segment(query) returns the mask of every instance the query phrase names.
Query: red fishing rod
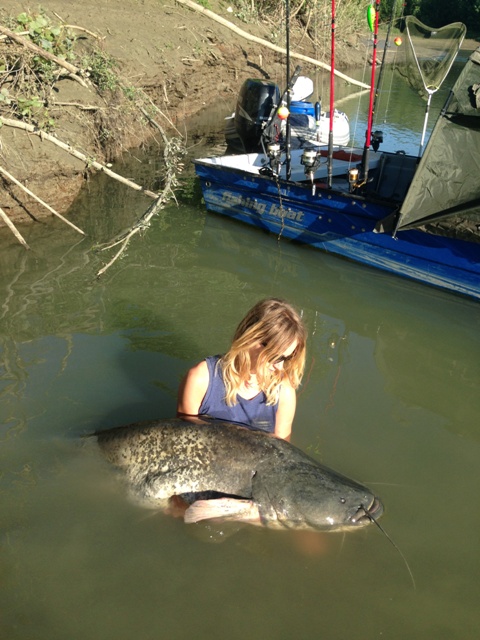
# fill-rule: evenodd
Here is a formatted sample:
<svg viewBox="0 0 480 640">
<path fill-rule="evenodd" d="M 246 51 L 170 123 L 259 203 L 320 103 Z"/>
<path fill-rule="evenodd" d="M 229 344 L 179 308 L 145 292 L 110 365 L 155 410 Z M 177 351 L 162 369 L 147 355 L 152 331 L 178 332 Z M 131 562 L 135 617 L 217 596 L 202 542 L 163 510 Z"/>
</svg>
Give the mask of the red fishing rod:
<svg viewBox="0 0 480 640">
<path fill-rule="evenodd" d="M 329 127 L 328 150 L 328 187 L 332 187 L 333 171 L 333 132 L 334 110 L 334 79 L 335 57 L 335 13 L 336 11 L 335 0 L 332 0 L 331 11 L 331 60 L 330 67 L 331 65 L 330 76 L 330 110 Z"/>
<path fill-rule="evenodd" d="M 290 118 L 291 96 L 291 87 L 289 83 L 290 81 L 290 11 L 289 0 L 286 0 L 286 53 L 287 51 L 286 60 L 287 84 L 287 105 L 288 115 L 286 125 L 286 177 L 289 181 L 291 177 L 291 123 Z"/>
</svg>

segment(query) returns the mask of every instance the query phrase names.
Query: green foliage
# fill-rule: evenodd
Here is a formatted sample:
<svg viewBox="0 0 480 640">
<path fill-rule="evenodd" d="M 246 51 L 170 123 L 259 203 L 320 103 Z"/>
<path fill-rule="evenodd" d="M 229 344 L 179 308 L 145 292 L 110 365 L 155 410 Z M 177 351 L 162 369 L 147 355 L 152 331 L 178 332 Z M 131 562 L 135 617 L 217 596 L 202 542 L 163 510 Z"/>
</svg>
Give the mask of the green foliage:
<svg viewBox="0 0 480 640">
<path fill-rule="evenodd" d="M 42 10 L 39 14 L 34 14 L 25 12 L 18 15 L 16 19 L 17 26 L 16 31 L 27 31 L 30 38 L 34 43 L 43 49 L 62 59 L 67 60 L 73 59 L 73 50 L 75 38 L 69 29 L 61 25 L 54 25 Z"/>
<path fill-rule="evenodd" d="M 472 30 L 477 33 L 480 31 L 480 0 L 455 0 L 455 3 L 450 0 L 406 0 L 406 3 L 401 0 L 381 0 L 380 10 L 382 19 L 388 20 L 394 8 L 396 8 L 395 12 L 398 16 L 403 9 L 403 16 L 413 15 L 430 27 L 441 27 L 453 22 L 463 22 L 469 30 Z"/>
<path fill-rule="evenodd" d="M 480 32 L 480 0 L 420 0 L 380 0 L 380 17 L 384 22 L 390 19 L 393 10 L 397 16 L 414 15 L 429 26 L 438 27 L 457 21 L 464 22 L 471 31 Z M 278 23 L 284 19 L 285 5 L 285 0 L 233 0 L 231 4 L 234 8 L 236 16 L 246 22 L 261 20 Z M 340 35 L 343 28 L 359 28 L 363 30 L 365 21 L 363 17 L 369 4 L 369 0 L 343 0 L 335 5 L 337 15 L 336 24 Z M 331 0 L 289 0 L 290 10 L 291 15 L 305 22 L 310 18 L 310 25 L 315 17 L 330 10 Z M 349 20 L 355 20 L 354 25 Z M 375 0 L 370 1 L 375 4 Z"/>
<path fill-rule="evenodd" d="M 331 34 L 331 0 L 289 0 L 289 5 L 292 27 L 297 22 L 303 34 L 307 28 L 311 38 L 317 41 L 316 43 L 322 42 Z M 280 34 L 284 32 L 286 16 L 285 12 L 286 4 L 285 0 L 232 0 L 235 16 L 246 22 L 261 21 L 272 26 L 272 40 L 277 40 Z M 366 10 L 369 4 L 368 0 L 337 0 L 336 9 L 336 33 L 339 40 L 348 40 L 353 35 L 358 35 L 366 30 Z"/>
<path fill-rule="evenodd" d="M 34 123 L 40 128 L 46 131 L 50 130 L 54 127 L 55 121 L 50 115 L 48 110 L 45 106 L 44 100 L 37 95 L 25 97 L 19 96 L 16 101 L 16 113 L 23 120 Z"/>
<path fill-rule="evenodd" d="M 116 64 L 114 58 L 102 51 L 96 50 L 83 57 L 82 62 L 82 66 L 87 72 L 92 82 L 98 87 L 100 91 L 104 91 L 108 90 L 113 92 L 119 87 L 120 83 L 118 75 L 115 70 Z"/>
<path fill-rule="evenodd" d="M 17 101 L 18 111 L 21 116 L 30 119 L 34 112 L 42 108 L 43 107 L 43 103 L 42 99 L 38 96 L 33 96 L 29 97 L 18 97 Z"/>
<path fill-rule="evenodd" d="M 18 53 L 10 54 L 7 50 L 3 57 L 1 65 L 2 77 L 0 77 L 0 108 L 3 112 L 12 113 L 24 121 L 33 123 L 42 129 L 49 130 L 54 126 L 54 120 L 50 115 L 47 105 L 47 96 L 56 79 L 58 72 L 58 66 L 55 62 L 48 60 L 43 57 L 24 50 L 19 58 Z M 28 38 L 37 46 L 57 57 L 67 61 L 73 59 L 73 50 L 75 39 L 70 30 L 62 25 L 53 24 L 42 10 L 37 13 L 23 12 L 8 22 L 12 30 L 28 34 Z"/>
<path fill-rule="evenodd" d="M 440 27 L 453 22 L 459 21 L 465 23 L 468 29 L 478 33 L 480 30 L 480 0 L 457 0 L 454 2 L 447 2 L 447 0 L 422 0 L 421 7 L 418 16 L 420 20 L 432 27 Z"/>
<path fill-rule="evenodd" d="M 2 88 L 0 91 L 0 103 L 2 103 L 7 106 L 11 104 L 12 100 L 10 96 L 9 91 L 7 88 Z"/>
<path fill-rule="evenodd" d="M 134 102 L 138 99 L 138 95 L 139 93 L 138 89 L 134 87 L 131 85 L 122 85 L 122 90 L 127 100 Z"/>
<path fill-rule="evenodd" d="M 419 12 L 422 0 L 381 0 L 380 5 L 380 15 L 382 21 L 389 21 L 393 12 L 396 18 L 402 16 L 413 15 L 417 16 Z"/>
</svg>

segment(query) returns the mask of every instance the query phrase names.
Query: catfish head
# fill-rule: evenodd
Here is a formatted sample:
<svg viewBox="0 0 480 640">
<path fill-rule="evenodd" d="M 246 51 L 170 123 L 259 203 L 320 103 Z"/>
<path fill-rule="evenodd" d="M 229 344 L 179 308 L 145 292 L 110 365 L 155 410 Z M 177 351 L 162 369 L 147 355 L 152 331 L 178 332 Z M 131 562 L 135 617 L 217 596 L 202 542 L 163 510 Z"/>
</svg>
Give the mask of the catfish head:
<svg viewBox="0 0 480 640">
<path fill-rule="evenodd" d="M 253 498 L 258 505 L 260 516 L 266 526 L 293 529 L 302 529 L 322 531 L 339 531 L 363 527 L 380 517 L 383 512 L 383 507 L 379 499 L 372 494 L 366 487 L 334 471 L 320 465 L 302 461 L 283 467 L 276 477 L 275 482 L 259 473 L 254 479 Z"/>
</svg>

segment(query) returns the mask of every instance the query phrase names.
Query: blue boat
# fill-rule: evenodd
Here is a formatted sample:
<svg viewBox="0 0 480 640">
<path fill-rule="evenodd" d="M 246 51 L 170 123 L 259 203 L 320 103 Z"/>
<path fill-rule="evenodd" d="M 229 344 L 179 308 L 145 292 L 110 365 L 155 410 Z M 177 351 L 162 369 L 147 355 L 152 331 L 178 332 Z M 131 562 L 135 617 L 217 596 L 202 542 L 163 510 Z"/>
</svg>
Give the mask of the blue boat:
<svg viewBox="0 0 480 640">
<path fill-rule="evenodd" d="M 450 93 L 421 156 L 376 151 L 376 142 L 365 167 L 365 148 L 333 149 L 284 149 L 272 144 L 264 152 L 203 158 L 194 160 L 207 210 L 250 224 L 275 234 L 358 262 L 449 291 L 480 300 L 480 47 L 470 56 Z"/>
</svg>

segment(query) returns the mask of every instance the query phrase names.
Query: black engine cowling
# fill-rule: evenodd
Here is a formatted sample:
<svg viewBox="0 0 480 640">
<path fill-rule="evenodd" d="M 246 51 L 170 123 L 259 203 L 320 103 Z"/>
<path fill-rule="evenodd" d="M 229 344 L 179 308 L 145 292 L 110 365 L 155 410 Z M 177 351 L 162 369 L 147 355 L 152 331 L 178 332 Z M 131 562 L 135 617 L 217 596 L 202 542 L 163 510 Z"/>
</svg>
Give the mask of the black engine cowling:
<svg viewBox="0 0 480 640">
<path fill-rule="evenodd" d="M 243 144 L 245 152 L 254 152 L 261 151 L 261 137 L 264 126 L 270 115 L 273 108 L 279 104 L 280 100 L 280 91 L 277 85 L 274 83 L 259 79 L 247 79 L 243 84 L 240 91 L 236 106 L 234 123 L 236 132 Z"/>
</svg>

